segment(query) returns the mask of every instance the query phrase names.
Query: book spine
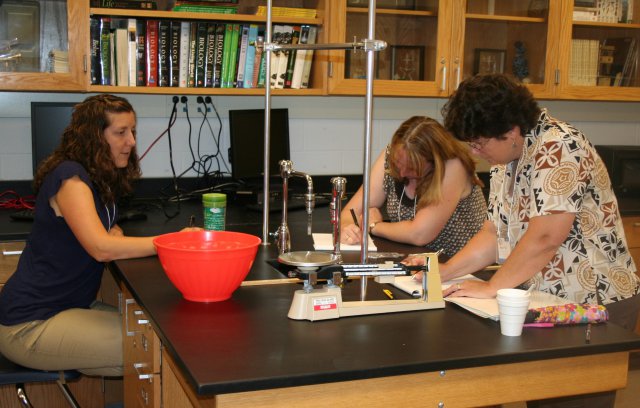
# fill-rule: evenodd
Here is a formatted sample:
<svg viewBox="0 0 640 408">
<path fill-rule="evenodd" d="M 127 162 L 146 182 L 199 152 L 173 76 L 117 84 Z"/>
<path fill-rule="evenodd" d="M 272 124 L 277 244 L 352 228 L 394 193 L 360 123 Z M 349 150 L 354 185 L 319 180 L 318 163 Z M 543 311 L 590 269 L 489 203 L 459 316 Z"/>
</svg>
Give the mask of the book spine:
<svg viewBox="0 0 640 408">
<path fill-rule="evenodd" d="M 100 64 L 100 18 L 96 17 L 90 17 L 90 48 L 91 56 L 90 61 L 91 67 L 90 65 L 91 85 L 98 85 L 102 83 L 102 78 Z"/>
<path fill-rule="evenodd" d="M 170 33 L 169 56 L 169 87 L 179 87 L 179 74 L 180 62 L 179 58 L 180 54 L 181 22 L 173 19 L 170 23 Z"/>
<path fill-rule="evenodd" d="M 243 88 L 253 88 L 254 86 L 253 75 L 255 63 L 256 51 L 256 43 L 258 32 L 258 25 L 252 23 L 249 28 L 247 44 L 246 58 L 244 71 L 243 78 L 244 76 Z"/>
<path fill-rule="evenodd" d="M 230 49 L 233 33 L 233 24 L 228 22 L 225 26 L 225 33 L 223 51 L 222 57 L 223 57 L 221 72 L 222 77 L 221 80 L 221 88 L 225 88 L 228 87 L 229 69 L 229 65 Z"/>
<path fill-rule="evenodd" d="M 196 51 L 195 74 L 196 83 L 195 86 L 198 87 L 204 87 L 205 75 L 205 63 L 206 49 L 207 29 L 208 23 L 200 20 L 197 24 Z"/>
<path fill-rule="evenodd" d="M 136 82 L 136 86 L 144 86 L 146 82 L 146 21 L 139 18 L 136 22 Z"/>
<path fill-rule="evenodd" d="M 228 73 L 227 88 L 233 88 L 235 84 L 237 68 L 238 49 L 240 33 L 240 24 L 233 24 L 232 40 L 230 45 L 229 68 Z"/>
<path fill-rule="evenodd" d="M 115 39 L 115 29 L 110 29 L 109 34 L 109 42 L 108 40 L 109 49 L 110 61 L 109 59 L 110 66 L 109 70 L 110 74 L 110 78 L 109 83 L 114 86 L 118 85 L 117 84 L 116 75 L 116 62 Z"/>
<path fill-rule="evenodd" d="M 241 32 L 240 36 L 239 51 L 237 68 L 236 81 L 236 88 L 244 88 L 244 78 L 245 66 L 247 58 L 247 50 L 249 39 L 249 24 L 242 24 L 240 31 Z"/>
<path fill-rule="evenodd" d="M 112 57 L 111 48 L 110 19 L 109 17 L 100 17 L 100 60 L 101 82 L 102 85 L 111 85 L 111 61 Z"/>
<path fill-rule="evenodd" d="M 280 89 L 284 88 L 288 59 L 291 51 L 281 51 L 278 57 L 277 68 L 277 72 L 275 86 L 276 89 Z M 293 26 L 285 26 L 282 38 L 282 44 L 291 44 L 293 35 Z"/>
<path fill-rule="evenodd" d="M 215 58 L 216 30 L 216 23 L 208 23 L 207 28 L 206 44 L 205 63 L 205 74 L 204 87 L 213 87 L 214 82 Z"/>
<path fill-rule="evenodd" d="M 150 87 L 154 87 L 158 86 L 158 40 L 159 20 L 147 20 L 146 23 L 146 59 L 146 86 Z"/>
<path fill-rule="evenodd" d="M 129 86 L 129 45 L 128 32 L 127 28 L 115 28 L 115 57 L 116 79 L 116 86 Z"/>
<path fill-rule="evenodd" d="M 169 86 L 169 64 L 170 42 L 170 21 L 166 20 L 160 20 L 158 34 L 158 86 L 163 87 Z"/>
<path fill-rule="evenodd" d="M 189 58 L 190 36 L 190 22 L 186 21 L 182 21 L 180 31 L 180 44 L 179 67 L 179 78 L 178 87 L 187 87 L 188 82 L 189 70 Z"/>
<path fill-rule="evenodd" d="M 297 51 L 295 50 L 290 50 L 287 60 L 287 66 L 285 71 L 284 82 L 284 88 L 291 88 L 294 67 L 296 59 Z M 296 45 L 299 43 L 301 27 L 299 26 L 294 26 L 292 31 L 291 44 Z"/>
<path fill-rule="evenodd" d="M 295 62 L 294 64 L 290 87 L 293 89 L 300 89 L 302 81 L 302 75 L 307 52 L 309 50 L 298 50 L 296 53 Z M 309 28 L 311 27 L 308 25 L 302 25 L 300 32 L 299 44 L 308 44 Z"/>
<path fill-rule="evenodd" d="M 125 0 L 101 0 L 97 1 L 91 1 L 91 7 L 112 8 L 134 9 L 151 10 L 157 10 L 157 5 L 156 1 Z"/>
<path fill-rule="evenodd" d="M 259 27 L 258 34 L 256 41 L 256 53 L 254 62 L 253 75 L 252 82 L 254 87 L 260 87 L 259 80 L 260 72 L 264 62 L 264 27 Z"/>
<path fill-rule="evenodd" d="M 305 62 L 303 70 L 301 84 L 301 88 L 305 89 L 309 87 L 310 81 L 310 76 L 313 59 L 314 50 L 307 50 L 305 57 Z M 310 26 L 308 40 L 308 44 L 316 44 L 317 26 Z"/>
<path fill-rule="evenodd" d="M 196 63 L 197 39 L 197 22 L 190 22 L 190 26 L 189 43 L 190 44 L 189 51 L 188 73 L 187 86 L 190 87 L 195 87 L 196 85 L 195 67 Z"/>
<path fill-rule="evenodd" d="M 135 18 L 129 18 L 127 21 L 128 47 L 128 56 L 127 60 L 128 66 L 128 82 L 127 80 L 129 86 L 136 86 L 137 78 L 137 23 Z"/>
<path fill-rule="evenodd" d="M 276 85 L 278 74 L 279 59 L 281 54 L 284 51 L 276 51 L 272 53 L 270 64 L 270 77 L 269 82 L 271 87 L 274 88 Z M 272 43 L 277 44 L 281 44 L 283 40 L 284 32 L 286 26 L 278 24 L 273 26 L 272 37 Z"/>
<path fill-rule="evenodd" d="M 213 83 L 214 88 L 220 88 L 221 86 L 222 67 L 223 59 L 224 43 L 226 28 L 225 24 L 219 22 L 216 26 L 216 33 L 215 56 L 214 64 Z"/>
</svg>

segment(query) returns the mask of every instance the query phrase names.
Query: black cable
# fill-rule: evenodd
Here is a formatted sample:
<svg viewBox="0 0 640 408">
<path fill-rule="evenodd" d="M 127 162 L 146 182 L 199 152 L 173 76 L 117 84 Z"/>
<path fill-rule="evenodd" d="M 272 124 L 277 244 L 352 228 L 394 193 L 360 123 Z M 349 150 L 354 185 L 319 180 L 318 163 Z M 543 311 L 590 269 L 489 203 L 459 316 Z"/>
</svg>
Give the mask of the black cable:
<svg viewBox="0 0 640 408">
<path fill-rule="evenodd" d="M 163 212 L 167 218 L 173 218 L 180 213 L 180 204 L 181 198 L 176 175 L 175 168 L 173 161 L 173 153 L 172 146 L 171 129 L 175 123 L 177 116 L 177 105 L 180 100 L 177 96 L 173 96 L 173 107 L 170 116 L 169 120 L 169 124 L 167 128 L 167 135 L 169 147 L 169 158 L 173 179 L 173 185 L 177 198 L 177 209 L 175 213 L 169 214 L 163 205 Z"/>
</svg>

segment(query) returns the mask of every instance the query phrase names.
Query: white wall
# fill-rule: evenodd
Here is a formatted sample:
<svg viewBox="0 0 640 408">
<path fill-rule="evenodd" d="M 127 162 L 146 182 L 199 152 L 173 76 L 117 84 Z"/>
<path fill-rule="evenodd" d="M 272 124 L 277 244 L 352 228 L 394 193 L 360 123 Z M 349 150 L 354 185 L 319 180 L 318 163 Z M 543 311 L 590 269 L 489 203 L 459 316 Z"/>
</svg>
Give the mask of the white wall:
<svg viewBox="0 0 640 408">
<path fill-rule="evenodd" d="M 364 97 L 272 97 L 272 108 L 289 108 L 290 124 L 291 154 L 295 169 L 316 175 L 362 174 L 364 135 Z M 21 93 L 0 91 L 0 180 L 28 180 L 32 179 L 30 101 L 82 101 L 88 94 Z M 596 144 L 640 145 L 640 103 L 540 101 L 540 105 L 548 108 L 553 116 L 576 125 Z M 441 120 L 440 110 L 446 99 L 408 98 L 375 98 L 372 161 L 386 144 L 397 126 L 411 115 L 426 115 Z M 138 151 L 141 155 L 166 128 L 172 105 L 172 96 L 156 95 L 122 95 L 130 100 L 138 114 Z M 221 148 L 226 159 L 229 145 L 228 114 L 229 109 L 264 108 L 264 97 L 214 96 L 213 101 L 222 118 Z M 182 104 L 178 104 L 179 117 L 171 131 L 175 172 L 180 173 L 192 163 L 188 147 L 188 125 Z M 167 137 L 163 136 L 142 162 L 143 177 L 171 177 Z M 202 119 L 195 96 L 189 96 L 188 106 L 192 125 L 192 142 L 195 146 Z M 215 148 L 211 131 L 204 125 L 202 134 L 201 153 L 212 153 Z M 212 111 L 208 115 L 213 131 L 217 134 L 219 127 Z"/>
</svg>

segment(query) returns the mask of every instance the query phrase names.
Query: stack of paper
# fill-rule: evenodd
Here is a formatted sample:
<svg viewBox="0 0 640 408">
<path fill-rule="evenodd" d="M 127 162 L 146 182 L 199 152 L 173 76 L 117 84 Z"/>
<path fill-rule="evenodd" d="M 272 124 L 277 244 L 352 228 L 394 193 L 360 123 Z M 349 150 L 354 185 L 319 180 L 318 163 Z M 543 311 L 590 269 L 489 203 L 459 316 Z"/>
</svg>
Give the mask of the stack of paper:
<svg viewBox="0 0 640 408">
<path fill-rule="evenodd" d="M 457 297 L 449 296 L 444 300 L 455 304 L 481 317 L 499 321 L 499 312 L 496 298 L 486 299 L 463 297 Z M 571 302 L 565 299 L 539 291 L 532 291 L 530 301 L 529 309 L 534 309 L 549 306 L 563 305 Z M 401 276 L 395 278 L 394 286 L 414 296 L 420 296 L 422 293 L 422 283 L 409 276 Z M 457 279 L 445 282 L 441 285 L 443 290 L 452 285 L 468 280 L 480 280 L 472 275 L 466 275 Z"/>
<path fill-rule="evenodd" d="M 326 233 L 313 233 L 312 236 L 314 243 L 314 250 L 333 250 L 333 238 L 332 234 Z M 340 251 L 361 251 L 361 245 L 359 244 L 354 245 L 340 244 Z M 373 252 L 378 251 L 371 237 L 368 235 L 368 251 Z"/>
</svg>

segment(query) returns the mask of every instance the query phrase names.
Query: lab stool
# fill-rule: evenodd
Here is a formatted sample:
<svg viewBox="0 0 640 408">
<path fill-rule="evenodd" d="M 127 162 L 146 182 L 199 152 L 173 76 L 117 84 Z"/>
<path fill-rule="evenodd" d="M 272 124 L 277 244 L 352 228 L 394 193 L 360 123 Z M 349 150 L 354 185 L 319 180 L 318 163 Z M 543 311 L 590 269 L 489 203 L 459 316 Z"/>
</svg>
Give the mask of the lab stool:
<svg viewBox="0 0 640 408">
<path fill-rule="evenodd" d="M 73 370 L 61 371 L 46 371 L 31 369 L 15 364 L 0 354 L 0 385 L 10 385 L 15 384 L 17 393 L 17 397 L 21 406 L 28 407 L 32 407 L 27 397 L 24 385 L 29 383 L 56 382 L 61 390 L 65 398 L 71 407 L 80 408 L 65 381 L 78 378 L 81 374 L 77 371 Z"/>
</svg>

